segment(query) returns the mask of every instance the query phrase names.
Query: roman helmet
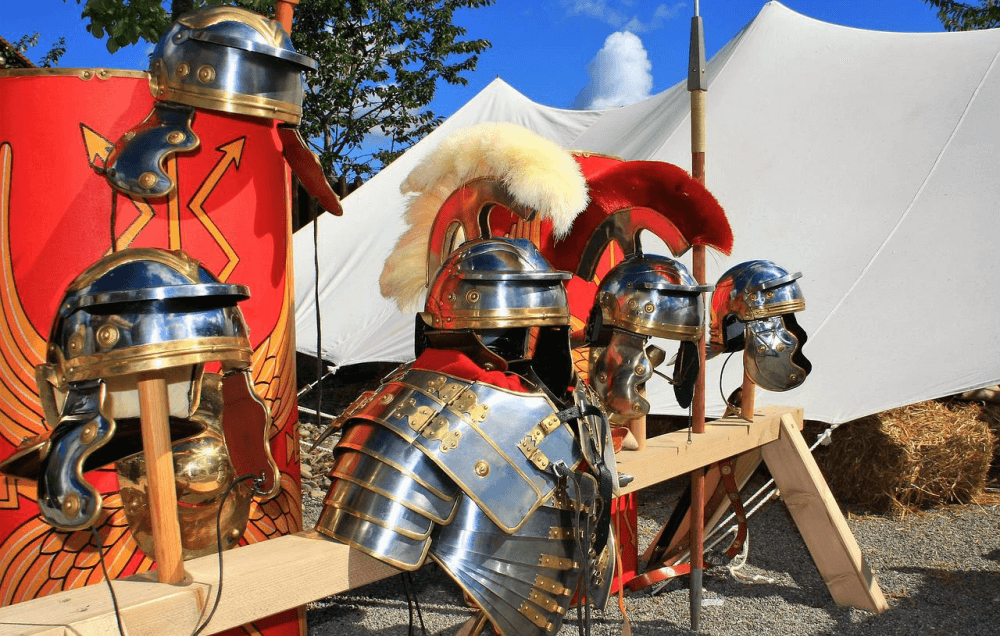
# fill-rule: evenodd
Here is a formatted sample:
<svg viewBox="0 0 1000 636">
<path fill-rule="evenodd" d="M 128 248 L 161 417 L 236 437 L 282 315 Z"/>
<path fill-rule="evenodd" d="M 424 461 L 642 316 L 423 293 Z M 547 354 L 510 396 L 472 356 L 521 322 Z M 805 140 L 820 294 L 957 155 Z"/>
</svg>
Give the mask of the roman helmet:
<svg viewBox="0 0 1000 636">
<path fill-rule="evenodd" d="M 668 257 L 636 254 L 626 257 L 601 280 L 588 323 L 586 336 L 591 347 L 589 381 L 616 420 L 636 419 L 648 413 L 649 404 L 638 391 L 653 374 L 653 369 L 665 359 L 665 353 L 654 347 L 645 347 L 650 336 L 681 341 L 672 381 L 678 401 L 683 408 L 690 405 L 698 369 L 698 358 L 695 343 L 703 334 L 704 306 L 701 294 L 713 288 L 698 284 L 683 264 Z"/>
<path fill-rule="evenodd" d="M 533 371 L 549 390 L 563 391 L 570 385 L 572 376 L 568 336 L 570 316 L 564 282 L 572 277 L 569 273 L 554 270 L 528 239 L 489 238 L 473 240 L 462 245 L 448 256 L 434 278 L 428 292 L 424 311 L 417 315 L 417 356 L 427 347 L 460 350 L 488 370 Z"/>
<path fill-rule="evenodd" d="M 124 459 L 142 450 L 138 385 L 139 374 L 156 372 L 166 381 L 169 404 L 169 426 L 172 441 L 190 438 L 206 429 L 203 418 L 194 417 L 200 406 L 206 363 L 219 363 L 231 396 L 251 389 L 247 372 L 252 354 L 245 323 L 236 303 L 250 296 L 245 286 L 219 282 L 208 270 L 184 253 L 151 248 L 117 251 L 97 261 L 72 282 L 61 299 L 48 343 L 46 362 L 36 367 L 36 378 L 49 434 L 23 441 L 14 454 L 0 465 L 0 472 L 38 481 L 38 502 L 43 519 L 57 528 L 71 531 L 89 527 L 97 520 L 102 504 L 101 494 L 83 477 L 85 471 Z M 266 484 L 274 489 L 277 472 L 266 449 L 246 462 L 267 474 Z M 244 438 L 256 419 L 262 427 L 270 420 L 266 406 L 258 399 L 257 416 L 244 418 L 239 436 Z"/>
<path fill-rule="evenodd" d="M 769 391 L 787 391 L 800 385 L 813 367 L 801 352 L 807 337 L 805 332 L 797 323 L 794 314 L 805 309 L 805 300 L 797 280 L 802 276 L 800 272 L 790 273 L 773 262 L 765 260 L 753 260 L 734 266 L 720 277 L 712 297 L 709 351 L 709 357 L 725 352 L 744 351 L 744 369 L 755 384 Z"/>
<path fill-rule="evenodd" d="M 288 35 L 279 23 L 247 10 L 236 7 L 213 7 L 185 14 L 176 20 L 160 39 L 151 56 L 151 92 L 159 100 L 233 113 L 274 119 L 293 124 L 300 122 L 303 93 L 302 72 L 317 69 L 315 60 L 296 52 Z"/>
<path fill-rule="evenodd" d="M 285 156 L 305 187 L 330 213 L 341 214 L 341 207 L 319 164 L 296 128 L 301 119 L 304 92 L 302 73 L 318 68 L 315 60 L 296 52 L 288 35 L 278 22 L 239 7 L 210 7 L 184 14 L 171 25 L 154 48 L 149 74 L 149 88 L 156 101 L 148 116 L 129 130 L 116 142 L 107 159 L 104 175 L 114 188 L 127 194 L 146 197 L 157 197 L 169 194 L 176 188 L 176 178 L 165 169 L 165 162 L 172 154 L 195 151 L 202 143 L 192 126 L 196 108 L 283 122 L 277 128 Z"/>
</svg>

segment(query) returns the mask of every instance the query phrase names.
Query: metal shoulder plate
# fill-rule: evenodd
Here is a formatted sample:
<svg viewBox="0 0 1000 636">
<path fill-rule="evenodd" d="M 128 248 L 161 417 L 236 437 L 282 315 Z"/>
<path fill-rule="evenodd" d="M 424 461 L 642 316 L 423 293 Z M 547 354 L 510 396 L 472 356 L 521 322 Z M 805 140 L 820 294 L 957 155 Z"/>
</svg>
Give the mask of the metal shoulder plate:
<svg viewBox="0 0 1000 636">
<path fill-rule="evenodd" d="M 505 533 L 487 519 L 481 509 L 463 496 L 454 523 L 434 529 L 431 555 L 485 613 L 501 636 L 548 636 L 558 631 L 582 575 L 576 539 L 579 529 L 573 519 L 574 512 L 546 506 L 540 507 L 518 531 L 512 534 Z"/>
<path fill-rule="evenodd" d="M 558 419 L 553 403 L 542 393 L 520 393 L 427 370 L 410 369 L 392 377 L 375 392 L 351 406 L 344 418 L 369 420 L 391 430 L 425 454 L 477 504 L 491 520 L 508 533 L 516 531 L 553 491 L 558 481 L 550 466 L 559 460 L 572 467 L 580 460 L 572 430 Z"/>
</svg>

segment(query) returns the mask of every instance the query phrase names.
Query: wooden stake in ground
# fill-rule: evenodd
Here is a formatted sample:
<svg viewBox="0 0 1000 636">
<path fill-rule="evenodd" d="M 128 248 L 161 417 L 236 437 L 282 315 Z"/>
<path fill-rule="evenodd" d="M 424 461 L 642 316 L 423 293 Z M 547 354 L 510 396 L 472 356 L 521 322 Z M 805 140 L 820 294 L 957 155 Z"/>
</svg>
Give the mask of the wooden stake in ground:
<svg viewBox="0 0 1000 636">
<path fill-rule="evenodd" d="M 704 48 L 704 35 L 698 0 L 695 0 L 694 15 L 691 25 L 688 74 L 688 86 L 691 102 L 691 130 L 692 176 L 701 183 L 705 184 L 706 118 L 706 101 L 707 85 Z M 704 511 L 705 473 L 703 467 L 692 472 L 691 492 L 692 498 L 690 600 L 691 626 L 694 631 L 698 631 L 701 608 L 704 534 Z M 692 426 L 694 434 L 703 434 L 705 430 L 705 337 L 703 333 L 697 344 L 699 359 L 699 368 L 693 400 Z M 695 245 L 693 251 L 692 273 L 699 284 L 705 284 L 705 246 Z"/>
<path fill-rule="evenodd" d="M 745 370 L 744 372 L 743 381 L 741 392 L 741 400 L 740 413 L 742 418 L 752 422 L 754 418 L 755 400 L 755 396 L 756 386 Z"/>
<path fill-rule="evenodd" d="M 184 576 L 180 530 L 177 515 L 177 500 L 169 426 L 169 401 L 165 376 L 160 372 L 147 372 L 139 375 L 138 386 L 140 405 L 143 452 L 146 464 L 148 496 L 156 561 L 158 570 L 158 580 L 163 583 L 180 583 Z"/>
</svg>

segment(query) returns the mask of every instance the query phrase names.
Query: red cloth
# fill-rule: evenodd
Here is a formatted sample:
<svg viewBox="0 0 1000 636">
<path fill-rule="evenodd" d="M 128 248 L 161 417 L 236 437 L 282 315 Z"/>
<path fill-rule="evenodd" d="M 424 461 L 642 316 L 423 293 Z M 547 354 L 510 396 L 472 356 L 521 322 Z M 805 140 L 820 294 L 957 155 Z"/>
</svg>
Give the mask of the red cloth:
<svg viewBox="0 0 1000 636">
<path fill-rule="evenodd" d="M 428 370 L 447 374 L 471 381 L 476 381 L 513 391 L 528 393 L 534 391 L 525 384 L 520 376 L 500 371 L 489 371 L 479 366 L 469 357 L 455 350 L 426 349 L 416 360 L 413 364 L 413 368 Z"/>
</svg>

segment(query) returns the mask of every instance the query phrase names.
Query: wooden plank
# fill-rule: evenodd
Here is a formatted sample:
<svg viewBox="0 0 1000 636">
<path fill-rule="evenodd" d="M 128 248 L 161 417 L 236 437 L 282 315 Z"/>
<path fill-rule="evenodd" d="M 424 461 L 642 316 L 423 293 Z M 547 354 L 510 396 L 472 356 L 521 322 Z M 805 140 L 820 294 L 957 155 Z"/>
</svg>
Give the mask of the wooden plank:
<svg viewBox="0 0 1000 636">
<path fill-rule="evenodd" d="M 230 550 L 224 554 L 224 587 L 219 609 L 204 634 L 211 634 L 391 576 L 399 570 L 309 530 Z M 782 414 L 801 421 L 802 409 L 769 406 L 752 423 L 732 418 L 714 421 L 688 445 L 686 431 L 650 438 L 645 451 L 626 453 L 618 468 L 637 477 L 625 492 L 637 490 L 722 459 L 777 440 Z M 155 572 L 113 581 L 128 636 L 189 636 L 199 623 L 202 611 L 213 604 L 218 575 L 217 557 L 212 555 L 184 562 L 187 575 L 182 583 L 171 585 L 156 582 Z M 116 636 L 117 627 L 107 587 L 103 583 L 0 608 L 0 636 Z"/>
<path fill-rule="evenodd" d="M 781 417 L 781 434 L 778 440 L 761 448 L 762 456 L 821 575 L 836 603 L 879 613 L 889 608 L 885 599 L 846 521 L 795 422 L 788 414 Z"/>
<path fill-rule="evenodd" d="M 310 531 L 281 537 L 228 551 L 224 555 L 224 585 L 220 606 L 204 634 L 211 634 L 379 580 L 399 571 L 360 552 Z M 154 572 L 113 581 L 123 621 L 130 636 L 189 636 L 201 619 L 201 609 L 212 604 L 218 579 L 218 563 L 216 554 L 184 562 L 188 577 L 178 585 L 158 584 Z M 0 636 L 115 636 L 118 632 L 107 587 L 104 583 L 27 601 L 0 609 Z"/>
<path fill-rule="evenodd" d="M 622 489 L 623 494 L 640 490 L 726 458 L 740 454 L 778 439 L 781 416 L 786 415 L 801 423 L 803 415 L 802 408 L 771 406 L 759 409 L 753 421 L 749 422 L 736 417 L 723 418 L 706 424 L 706 433 L 693 435 L 692 443 L 688 444 L 688 434 L 686 430 L 679 431 L 647 439 L 646 449 L 640 452 L 625 452 L 620 454 L 617 467 L 619 472 L 632 475 L 635 480 Z"/>
</svg>

